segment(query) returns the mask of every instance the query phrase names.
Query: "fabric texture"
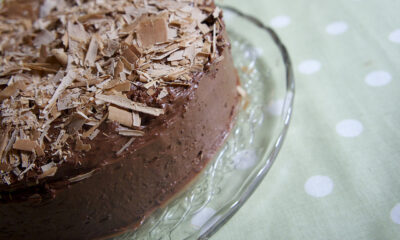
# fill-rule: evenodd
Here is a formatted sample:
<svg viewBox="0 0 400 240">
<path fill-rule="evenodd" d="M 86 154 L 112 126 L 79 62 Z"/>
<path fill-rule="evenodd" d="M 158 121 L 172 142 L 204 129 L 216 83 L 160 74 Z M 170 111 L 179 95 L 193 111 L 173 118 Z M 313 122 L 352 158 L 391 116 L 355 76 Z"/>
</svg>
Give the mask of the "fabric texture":
<svg viewBox="0 0 400 240">
<path fill-rule="evenodd" d="M 305 239 L 309 240 L 330 239 L 335 240 L 352 239 L 400 239 L 400 32 L 400 1 L 396 0 L 278 0 L 223 0 L 218 3 L 235 7 L 258 18 L 275 29 L 287 47 L 293 61 L 296 81 L 296 93 L 293 120 L 283 148 L 271 170 L 257 190 L 232 219 L 213 236 L 211 240 L 228 239 Z"/>
</svg>

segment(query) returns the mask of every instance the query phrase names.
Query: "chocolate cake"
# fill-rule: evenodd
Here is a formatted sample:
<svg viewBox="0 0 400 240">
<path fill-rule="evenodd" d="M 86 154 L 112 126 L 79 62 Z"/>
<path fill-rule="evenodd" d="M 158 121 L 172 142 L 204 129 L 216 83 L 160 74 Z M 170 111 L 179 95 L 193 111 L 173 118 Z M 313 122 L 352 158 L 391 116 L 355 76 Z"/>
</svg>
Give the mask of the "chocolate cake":
<svg viewBox="0 0 400 240">
<path fill-rule="evenodd" d="M 225 140 L 232 126 L 240 97 L 238 92 L 239 81 L 233 65 L 221 11 L 211 0 L 176 1 L 172 0 L 3 0 L 0 9 L 0 239 L 96 239 L 115 235 L 138 227 L 147 216 L 182 190 L 207 164 Z"/>
</svg>

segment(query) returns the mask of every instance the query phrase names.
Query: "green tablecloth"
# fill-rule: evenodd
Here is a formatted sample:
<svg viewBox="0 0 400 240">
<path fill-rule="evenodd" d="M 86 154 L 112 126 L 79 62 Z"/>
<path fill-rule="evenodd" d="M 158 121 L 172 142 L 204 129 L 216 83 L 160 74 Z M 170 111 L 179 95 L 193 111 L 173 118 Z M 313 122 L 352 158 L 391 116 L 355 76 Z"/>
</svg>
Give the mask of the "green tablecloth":
<svg viewBox="0 0 400 240">
<path fill-rule="evenodd" d="M 273 168 L 250 199 L 230 221 L 214 236 L 211 240 L 228 239 L 338 239 L 400 239 L 400 32 L 400 0 L 394 0 L 243 0 L 223 0 L 223 4 L 239 7 L 244 12 L 249 13 L 275 28 L 289 50 L 294 64 L 297 88 L 292 125 L 283 148 Z"/>
</svg>

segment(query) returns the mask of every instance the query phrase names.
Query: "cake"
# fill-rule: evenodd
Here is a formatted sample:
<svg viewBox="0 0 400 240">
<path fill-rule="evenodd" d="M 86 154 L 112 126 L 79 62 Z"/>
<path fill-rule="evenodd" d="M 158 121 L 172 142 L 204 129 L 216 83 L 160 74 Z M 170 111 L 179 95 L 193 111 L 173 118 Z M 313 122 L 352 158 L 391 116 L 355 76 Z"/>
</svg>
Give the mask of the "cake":
<svg viewBox="0 0 400 240">
<path fill-rule="evenodd" d="M 97 239 L 116 235 L 139 226 L 147 216 L 175 196 L 196 177 L 215 155 L 231 130 L 240 99 L 239 82 L 233 63 L 221 11 L 211 0 L 178 1 L 174 0 L 43 0 L 3 0 L 0 10 L 0 239 Z"/>
</svg>

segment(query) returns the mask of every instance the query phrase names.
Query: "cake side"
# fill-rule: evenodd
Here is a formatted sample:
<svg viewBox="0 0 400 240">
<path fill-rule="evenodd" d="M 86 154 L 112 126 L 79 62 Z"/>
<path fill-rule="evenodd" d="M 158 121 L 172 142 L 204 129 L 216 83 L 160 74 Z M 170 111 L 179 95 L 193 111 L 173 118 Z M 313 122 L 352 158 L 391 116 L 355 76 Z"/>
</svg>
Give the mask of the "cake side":
<svg viewBox="0 0 400 240">
<path fill-rule="evenodd" d="M 0 234 L 0 238 L 22 239 L 28 235 L 35 239 L 41 237 L 47 239 L 92 239 L 121 232 L 138 226 L 142 220 L 156 208 L 179 192 L 188 182 L 198 174 L 215 154 L 228 134 L 232 124 L 238 106 L 239 96 L 236 90 L 238 81 L 228 48 L 224 52 L 224 60 L 211 66 L 209 71 L 200 77 L 196 91 L 182 99 L 183 104 L 177 106 L 177 113 L 164 125 L 148 134 L 150 139 L 141 145 L 132 145 L 125 154 L 116 161 L 114 156 L 110 159 L 102 159 L 111 163 L 97 169 L 87 178 L 66 187 L 65 181 L 47 185 L 48 189 L 53 195 L 51 199 L 43 199 L 38 195 L 31 196 L 27 201 L 0 204 L 1 224 L 3 230 Z M 96 158 L 105 158 L 100 153 Z"/>
</svg>

